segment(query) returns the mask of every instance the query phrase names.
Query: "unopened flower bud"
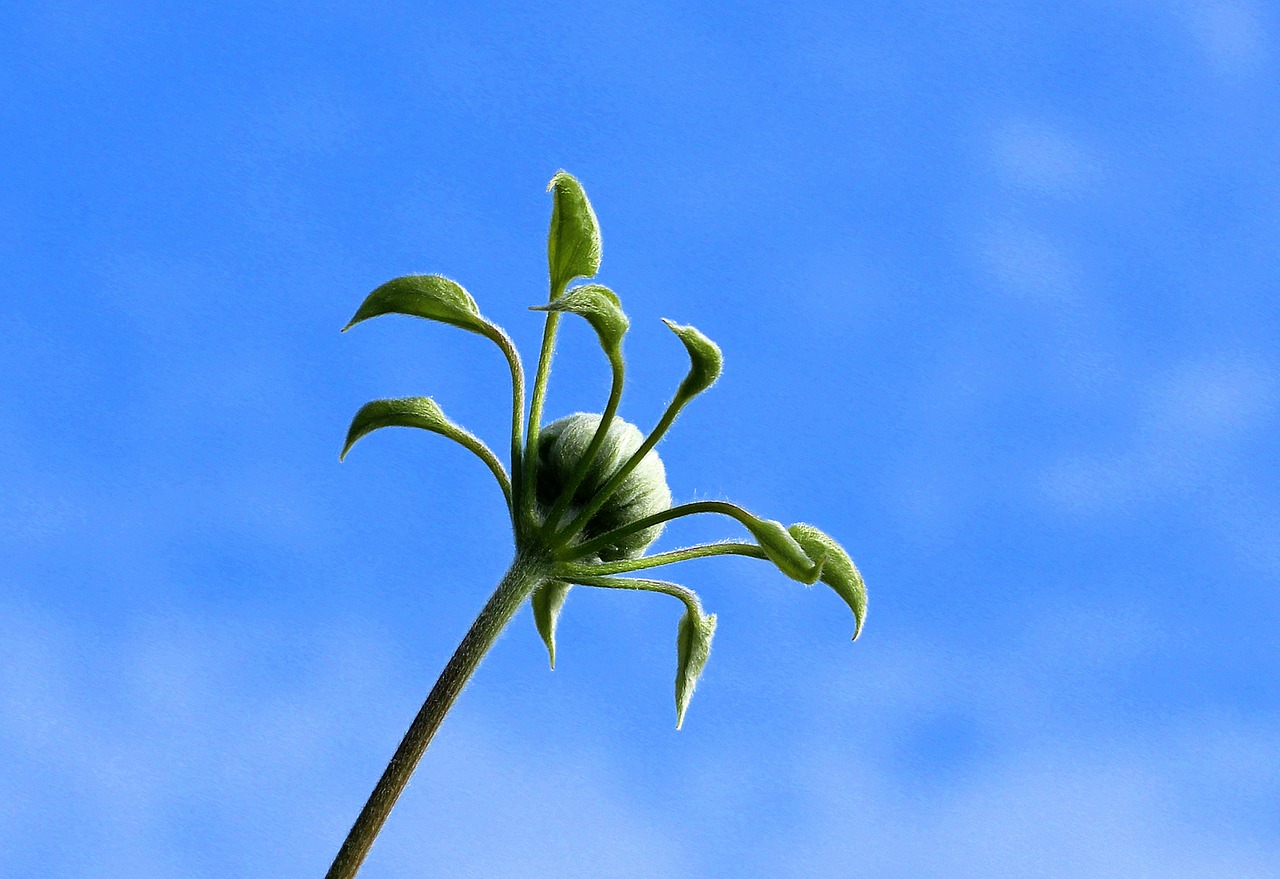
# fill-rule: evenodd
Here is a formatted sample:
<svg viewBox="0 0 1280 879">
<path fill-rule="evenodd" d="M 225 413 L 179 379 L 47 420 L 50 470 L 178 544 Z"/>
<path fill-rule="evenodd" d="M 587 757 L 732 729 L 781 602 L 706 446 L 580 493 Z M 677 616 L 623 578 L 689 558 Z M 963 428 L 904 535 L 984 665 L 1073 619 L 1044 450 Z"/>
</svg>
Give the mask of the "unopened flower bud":
<svg viewBox="0 0 1280 879">
<path fill-rule="evenodd" d="M 651 449 L 616 488 L 610 497 L 586 523 L 574 542 L 583 542 L 667 509 L 672 501 L 663 464 L 656 452 Z M 539 438 L 539 463 L 536 496 L 539 507 L 545 511 L 554 504 L 562 489 L 576 471 L 601 421 L 599 414 L 576 413 L 555 421 L 543 428 Z M 642 444 L 645 438 L 636 426 L 615 417 L 596 456 L 578 487 L 562 521 L 570 521 L 626 463 Z M 599 559 L 609 561 L 637 558 L 662 533 L 660 524 L 631 533 L 598 551 Z"/>
</svg>

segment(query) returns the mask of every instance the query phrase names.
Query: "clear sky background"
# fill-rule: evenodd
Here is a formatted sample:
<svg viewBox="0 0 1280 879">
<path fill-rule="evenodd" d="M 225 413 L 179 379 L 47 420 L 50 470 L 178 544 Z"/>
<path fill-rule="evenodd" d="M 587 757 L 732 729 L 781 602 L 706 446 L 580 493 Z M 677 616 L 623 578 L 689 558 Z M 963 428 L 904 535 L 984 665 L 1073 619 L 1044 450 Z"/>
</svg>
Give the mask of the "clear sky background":
<svg viewBox="0 0 1280 879">
<path fill-rule="evenodd" d="M 724 348 L 726 372 L 660 445 L 676 499 L 725 498 L 781 521 L 811 520 L 843 541 L 867 577 L 872 601 L 864 638 L 851 645 L 848 609 L 826 588 L 805 589 L 751 559 L 705 560 L 672 572 L 720 616 L 714 651 L 682 732 L 674 731 L 675 602 L 660 596 L 575 590 L 564 612 L 555 672 L 523 610 L 448 719 L 366 865 L 365 877 L 1136 877 L 1272 877 L 1280 858 L 1280 316 L 1276 243 L 1280 235 L 1280 15 L 1256 0 L 1105 0 L 1083 4 L 906 2 L 687 5 L 3 3 L 0 18 L 0 856 L 5 877 L 320 877 L 411 717 L 511 557 L 506 513 L 488 472 L 464 451 L 426 433 L 385 431 L 336 461 L 347 420 L 366 399 L 424 393 L 501 449 L 509 401 L 504 361 L 484 339 L 418 320 L 387 318 L 338 334 L 367 291 L 397 274 L 439 271 L 459 280 L 534 360 L 546 290 L 547 179 L 561 167 L 581 178 L 603 224 L 602 281 L 619 292 L 632 320 L 624 417 L 648 428 L 684 373 L 686 355 L 658 318 L 694 324 Z M 608 371 L 588 329 L 567 321 L 546 414 L 602 408 Z M 740 536 L 731 521 L 674 525 L 660 546 Z"/>
</svg>

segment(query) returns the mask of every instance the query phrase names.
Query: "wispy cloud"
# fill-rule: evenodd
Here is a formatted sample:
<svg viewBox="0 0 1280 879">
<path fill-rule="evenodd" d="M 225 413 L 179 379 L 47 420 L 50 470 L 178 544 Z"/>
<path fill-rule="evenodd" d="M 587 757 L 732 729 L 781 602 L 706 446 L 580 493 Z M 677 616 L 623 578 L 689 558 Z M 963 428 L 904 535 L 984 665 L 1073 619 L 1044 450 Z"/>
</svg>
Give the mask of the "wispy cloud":
<svg viewBox="0 0 1280 879">
<path fill-rule="evenodd" d="M 391 749 L 422 685 L 388 645 L 386 634 L 350 623 L 304 634 L 242 620 L 164 616 L 142 623 L 135 632 L 97 635 L 30 609 L 7 606 L 0 635 L 0 740 L 6 759 L 0 773 L 7 791 L 1 836 L 14 875 L 106 876 L 318 874 L 332 855 Z M 652 876 L 678 872 L 679 845 L 649 826 L 603 769 L 576 759 L 567 775 L 551 753 L 540 759 L 521 748 L 517 757 L 502 747 L 498 728 L 464 716 L 453 721 L 430 753 L 430 769 L 413 785 L 373 857 L 382 875 L 535 876 Z"/>
<path fill-rule="evenodd" d="M 1260 7 L 1248 0 L 1192 0 L 1181 5 L 1180 17 L 1211 67 L 1218 74 L 1232 78 L 1241 78 L 1256 73 L 1269 58 L 1269 37 Z"/>
</svg>

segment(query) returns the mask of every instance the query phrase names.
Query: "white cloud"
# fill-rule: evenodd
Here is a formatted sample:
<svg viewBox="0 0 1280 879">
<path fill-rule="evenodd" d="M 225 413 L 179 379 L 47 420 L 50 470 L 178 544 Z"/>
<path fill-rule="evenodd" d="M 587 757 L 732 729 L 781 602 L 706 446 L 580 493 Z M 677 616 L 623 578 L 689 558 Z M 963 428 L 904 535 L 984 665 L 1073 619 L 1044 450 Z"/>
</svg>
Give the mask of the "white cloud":
<svg viewBox="0 0 1280 879">
<path fill-rule="evenodd" d="M 0 842 L 16 875 L 94 876 L 318 874 L 330 859 L 392 747 L 423 684 L 386 645 L 385 636 L 349 620 L 323 631 L 295 632 L 254 622 L 177 616 L 157 618 L 130 635 L 106 634 L 107 644 L 45 614 L 10 606 L 0 616 L 0 749 L 0 782 L 6 791 Z M 461 711 L 431 750 L 429 771 L 411 786 L 374 855 L 379 875 L 528 876 L 651 876 L 677 873 L 679 848 L 642 819 L 598 764 L 575 758 L 567 775 L 554 754 L 541 756 L 501 741 L 501 729 Z M 41 856 L 46 849 L 57 850 L 51 863 Z"/>
<path fill-rule="evenodd" d="M 1196 40 L 1210 65 L 1221 75 L 1235 78 L 1254 74 L 1266 62 L 1268 37 L 1261 13 L 1256 5 L 1246 0 L 1194 0 L 1181 7 L 1180 15 L 1192 37 Z"/>
<path fill-rule="evenodd" d="M 1008 224 L 988 232 L 982 248 L 987 267 L 1004 289 L 1028 300 L 1048 304 L 1075 303 L 1079 283 L 1077 266 L 1061 244 L 1044 234 L 1024 226 Z"/>
<path fill-rule="evenodd" d="M 1029 190 L 1051 195 L 1068 196 L 1082 194 L 1098 187 L 1105 179 L 1102 161 L 1095 151 L 1084 144 L 1079 136 L 1064 131 L 1042 120 L 1020 119 L 1006 122 L 996 130 L 992 139 L 992 157 L 1000 173 L 1008 182 Z"/>
<path fill-rule="evenodd" d="M 738 857 L 737 875 L 822 879 L 861 870 L 871 875 L 1263 876 L 1280 851 L 1237 813 L 1272 802 L 1280 787 L 1280 717 L 1186 716 L 1154 726 L 1104 708 L 1105 722 L 1082 721 L 1071 698 L 1150 656 L 1162 643 L 1140 607 L 1097 626 L 1065 606 L 1045 606 L 1001 649 L 979 654 L 919 640 L 866 641 L 860 661 L 789 689 L 796 718 L 782 740 L 748 730 L 700 758 L 692 735 L 676 742 L 688 763 L 664 796 L 627 786 L 633 746 L 583 727 L 571 743 L 547 741 L 528 717 L 490 718 L 476 699 L 452 715 L 384 832 L 368 866 L 370 876 L 636 877 L 713 871 Z M 44 614 L 9 606 L 0 631 L 0 747 L 6 755 L 0 841 L 22 859 L 57 847 L 51 868 L 60 876 L 282 875 L 322 871 L 412 711 L 423 683 L 383 633 L 353 620 L 308 633 L 242 620 L 161 616 L 107 646 Z M 940 714 L 961 719 L 982 746 L 934 772 L 913 745 L 919 727 Z M 1063 629 L 1098 636 L 1063 648 Z M 926 762 L 904 773 L 903 759 Z"/>
<path fill-rule="evenodd" d="M 1140 406 L 1135 409 L 1128 423 L 1116 425 L 1117 441 L 1108 449 L 1067 455 L 1048 468 L 1042 483 L 1046 495 L 1061 507 L 1085 515 L 1120 511 L 1188 492 L 1226 488 L 1255 478 L 1250 459 L 1241 451 L 1248 437 L 1274 423 L 1274 380 L 1266 363 L 1227 356 L 1180 364 L 1149 381 Z"/>
<path fill-rule="evenodd" d="M 1163 648 L 1163 638 L 1138 607 L 1119 617 L 1098 637 L 1119 646 L 1083 645 L 1084 657 L 1061 647 L 1062 630 L 1080 631 L 1081 620 L 1067 620 L 1064 607 L 1045 607 L 1023 634 L 985 656 L 957 654 L 919 641 L 890 645 L 859 670 L 858 685 L 811 690 L 813 698 L 811 738 L 791 753 L 784 782 L 803 804 L 794 823 L 760 840 L 760 876 L 837 877 L 859 872 L 874 875 L 973 877 L 1000 875 L 1057 877 L 1208 876 L 1269 876 L 1280 848 L 1266 831 L 1280 788 L 1280 715 L 1245 717 L 1190 711 L 1157 723 L 1117 714 L 1114 703 L 1091 715 L 1073 702 L 1074 692 L 1097 699 L 1097 687 Z M 896 763 L 912 742 L 910 730 L 938 711 L 967 713 L 985 745 L 954 766 L 931 766 L 923 778 L 903 773 Z"/>
</svg>

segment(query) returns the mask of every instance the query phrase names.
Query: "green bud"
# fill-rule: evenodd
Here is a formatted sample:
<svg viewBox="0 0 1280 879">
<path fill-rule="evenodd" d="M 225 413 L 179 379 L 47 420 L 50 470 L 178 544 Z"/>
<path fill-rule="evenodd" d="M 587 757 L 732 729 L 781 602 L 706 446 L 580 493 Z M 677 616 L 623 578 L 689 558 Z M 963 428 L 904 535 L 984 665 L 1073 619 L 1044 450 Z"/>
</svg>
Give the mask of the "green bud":
<svg viewBox="0 0 1280 879">
<path fill-rule="evenodd" d="M 549 182 L 548 191 L 553 192 L 553 207 L 548 238 L 548 259 L 552 300 L 558 299 L 573 278 L 594 276 L 600 267 L 602 247 L 598 221 L 583 189 L 576 178 L 561 170 Z"/>
<path fill-rule="evenodd" d="M 461 285 L 440 275 L 411 275 L 394 279 L 380 286 L 368 295 L 355 314 L 344 328 L 343 333 L 356 324 L 373 317 L 391 313 L 410 315 L 443 322 L 475 333 L 488 334 L 490 325 L 481 315 L 473 298 Z"/>
<path fill-rule="evenodd" d="M 583 542 L 666 509 L 670 506 L 671 496 L 662 462 L 655 451 L 650 450 L 620 484 L 608 500 L 584 525 L 574 542 Z M 575 413 L 548 424 L 539 435 L 539 461 L 536 498 L 541 509 L 549 509 L 576 472 L 601 421 L 598 414 Z M 624 465 L 643 443 L 644 437 L 634 425 L 615 417 L 600 447 L 575 492 L 567 511 L 567 518 L 572 519 Z M 661 534 L 661 524 L 637 531 L 600 550 L 599 558 L 604 561 L 637 558 Z"/>
<path fill-rule="evenodd" d="M 705 615 L 689 607 L 680 620 L 677 637 L 677 672 L 675 682 L 675 694 L 677 713 L 677 729 L 681 729 L 687 708 L 708 658 L 716 626 L 715 614 Z"/>
<path fill-rule="evenodd" d="M 855 617 L 855 631 L 853 639 L 857 641 L 863 626 L 867 608 L 867 591 L 862 576 L 844 549 L 829 536 L 812 525 L 797 522 L 787 530 L 812 558 L 825 557 L 820 579 L 832 588 L 849 606 Z"/>
<path fill-rule="evenodd" d="M 682 382 L 678 392 L 679 397 L 689 399 L 706 390 L 719 378 L 723 364 L 723 356 L 718 346 L 694 327 L 677 324 L 669 320 L 663 319 L 664 323 L 672 330 L 686 347 L 691 361 L 690 371 Z"/>
</svg>

